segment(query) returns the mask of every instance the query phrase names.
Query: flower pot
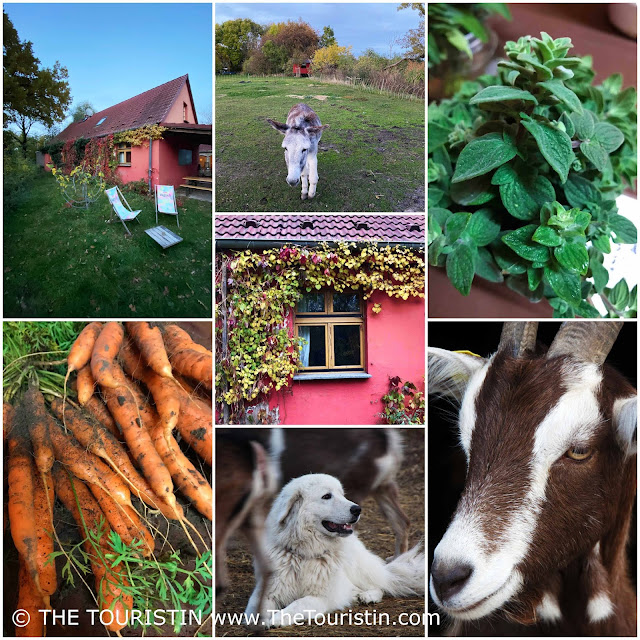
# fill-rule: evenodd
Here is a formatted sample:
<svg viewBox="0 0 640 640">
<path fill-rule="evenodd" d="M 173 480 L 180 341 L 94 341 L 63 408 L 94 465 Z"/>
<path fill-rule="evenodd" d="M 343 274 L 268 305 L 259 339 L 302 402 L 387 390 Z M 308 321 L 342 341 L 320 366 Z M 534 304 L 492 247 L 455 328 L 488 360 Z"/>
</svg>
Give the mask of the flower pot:
<svg viewBox="0 0 640 640">
<path fill-rule="evenodd" d="M 438 100 L 452 96 L 460 87 L 464 81 L 474 79 L 483 73 L 487 65 L 492 58 L 498 44 L 498 37 L 494 31 L 485 25 L 490 36 L 486 43 L 470 33 L 465 36 L 473 55 L 471 59 L 463 52 L 451 47 L 447 49 L 447 59 L 429 70 L 428 85 L 429 100 Z"/>
<path fill-rule="evenodd" d="M 453 286 L 449 280 L 444 268 L 428 266 L 428 318 L 549 318 L 553 316 L 553 310 L 546 300 L 536 303 L 532 303 L 524 296 L 510 289 L 503 283 L 493 283 L 479 277 L 474 278 L 470 294 L 466 296 L 461 295 Z"/>
</svg>

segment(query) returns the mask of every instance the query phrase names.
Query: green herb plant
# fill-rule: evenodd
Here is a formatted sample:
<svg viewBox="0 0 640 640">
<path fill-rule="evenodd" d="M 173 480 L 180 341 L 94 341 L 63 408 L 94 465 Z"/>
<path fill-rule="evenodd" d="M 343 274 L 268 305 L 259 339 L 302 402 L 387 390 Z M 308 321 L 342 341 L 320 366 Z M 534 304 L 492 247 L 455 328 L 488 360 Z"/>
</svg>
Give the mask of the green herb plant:
<svg viewBox="0 0 640 640">
<path fill-rule="evenodd" d="M 471 59 L 472 53 L 466 35 L 471 33 L 484 43 L 489 42 L 489 33 L 483 22 L 492 14 L 498 14 L 509 20 L 511 16 L 507 3 L 465 3 L 461 4 L 431 3 L 428 6 L 428 67 L 431 68 L 450 58 L 453 52 L 460 51 L 464 53 Z"/>
<path fill-rule="evenodd" d="M 637 176 L 637 134 L 636 91 L 632 88 L 622 89 L 622 77 L 616 73 L 598 86 L 592 86 L 591 58 L 569 57 L 570 38 L 554 39 L 543 31 L 540 38 L 527 36 L 505 44 L 507 59 L 498 63 L 498 76 L 482 76 L 475 82 L 466 82 L 454 97 L 429 107 L 428 140 L 428 236 L 430 265 L 444 266 L 454 287 L 467 296 L 476 275 L 497 283 L 505 280 L 509 287 L 535 301 L 547 298 L 557 317 L 600 317 L 591 297 L 599 293 L 610 317 L 635 317 L 637 313 L 637 286 L 630 290 L 624 279 L 609 288 L 609 273 L 603 265 L 604 254 L 611 252 L 612 243 L 637 243 L 637 230 L 632 221 L 617 212 L 616 199 L 627 186 L 632 187 Z"/>
<path fill-rule="evenodd" d="M 407 381 L 403 383 L 399 375 L 389 379 L 389 391 L 382 398 L 382 402 L 384 406 L 384 410 L 378 415 L 384 424 L 414 424 L 425 425 L 425 399 L 424 392 L 420 391 L 413 382 Z"/>
</svg>

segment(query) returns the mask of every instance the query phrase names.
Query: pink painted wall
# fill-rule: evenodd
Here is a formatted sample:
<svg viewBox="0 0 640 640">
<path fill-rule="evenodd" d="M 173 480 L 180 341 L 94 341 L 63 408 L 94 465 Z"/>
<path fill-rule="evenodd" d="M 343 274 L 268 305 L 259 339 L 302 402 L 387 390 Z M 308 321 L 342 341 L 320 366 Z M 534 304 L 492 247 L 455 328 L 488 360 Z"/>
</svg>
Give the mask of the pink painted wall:
<svg viewBox="0 0 640 640">
<path fill-rule="evenodd" d="M 148 146 L 144 145 L 141 146 L 131 147 L 131 166 L 118 166 L 117 173 L 124 183 L 141 180 L 148 181 L 149 151 Z"/>
<path fill-rule="evenodd" d="M 178 97 L 175 101 L 164 120 L 167 123 L 183 123 L 183 103 L 187 103 L 187 122 L 189 123 L 196 124 L 193 107 L 187 88 L 186 81 Z"/>
<path fill-rule="evenodd" d="M 163 140 L 159 148 L 159 156 L 158 163 L 159 173 L 157 179 L 157 184 L 172 185 L 175 187 L 179 187 L 184 177 L 197 175 L 198 163 L 199 158 L 198 151 L 199 145 L 184 141 L 179 138 L 172 137 Z M 190 149 L 192 152 L 192 164 L 181 166 L 178 163 L 178 153 L 180 149 Z M 156 183 L 156 179 L 154 175 L 154 183 Z"/>
<path fill-rule="evenodd" d="M 424 340 L 425 318 L 425 299 L 397 300 L 377 291 L 367 303 L 366 338 L 366 359 L 368 372 L 373 377 L 363 380 L 294 381 L 289 389 L 272 394 L 269 407 L 279 406 L 281 425 L 367 425 L 380 423 L 376 414 L 382 411 L 381 397 L 387 393 L 389 377 L 400 376 L 403 381 L 411 381 L 423 392 L 425 383 L 425 344 Z M 370 310 L 375 302 L 381 303 L 382 311 L 376 315 Z"/>
</svg>

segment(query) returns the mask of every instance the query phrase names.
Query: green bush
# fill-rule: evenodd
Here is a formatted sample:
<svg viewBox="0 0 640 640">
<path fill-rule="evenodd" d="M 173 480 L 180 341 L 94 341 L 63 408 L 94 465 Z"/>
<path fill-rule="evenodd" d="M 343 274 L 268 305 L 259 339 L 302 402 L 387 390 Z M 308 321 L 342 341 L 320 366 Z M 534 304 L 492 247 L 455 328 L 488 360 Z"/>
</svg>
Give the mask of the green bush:
<svg viewBox="0 0 640 640">
<path fill-rule="evenodd" d="M 26 159 L 19 155 L 6 155 L 3 159 L 3 200 L 5 208 L 11 208 L 23 202 L 28 196 L 30 187 L 40 171 L 33 161 Z"/>
</svg>

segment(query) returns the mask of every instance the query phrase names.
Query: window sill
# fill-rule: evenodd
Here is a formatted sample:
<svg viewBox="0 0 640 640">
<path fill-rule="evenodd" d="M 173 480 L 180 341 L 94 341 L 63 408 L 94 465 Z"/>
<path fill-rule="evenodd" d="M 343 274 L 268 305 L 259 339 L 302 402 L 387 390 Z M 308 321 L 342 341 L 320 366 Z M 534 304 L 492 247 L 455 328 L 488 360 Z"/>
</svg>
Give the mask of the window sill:
<svg viewBox="0 0 640 640">
<path fill-rule="evenodd" d="M 367 379 L 372 377 L 371 374 L 361 371 L 341 372 L 335 371 L 337 372 L 330 372 L 314 373 L 310 372 L 306 373 L 299 373 L 293 375 L 293 381 L 316 380 L 354 379 Z"/>
<path fill-rule="evenodd" d="M 119 164 L 116 166 L 121 167 L 131 167 L 131 164 L 129 163 L 125 164 Z"/>
</svg>

